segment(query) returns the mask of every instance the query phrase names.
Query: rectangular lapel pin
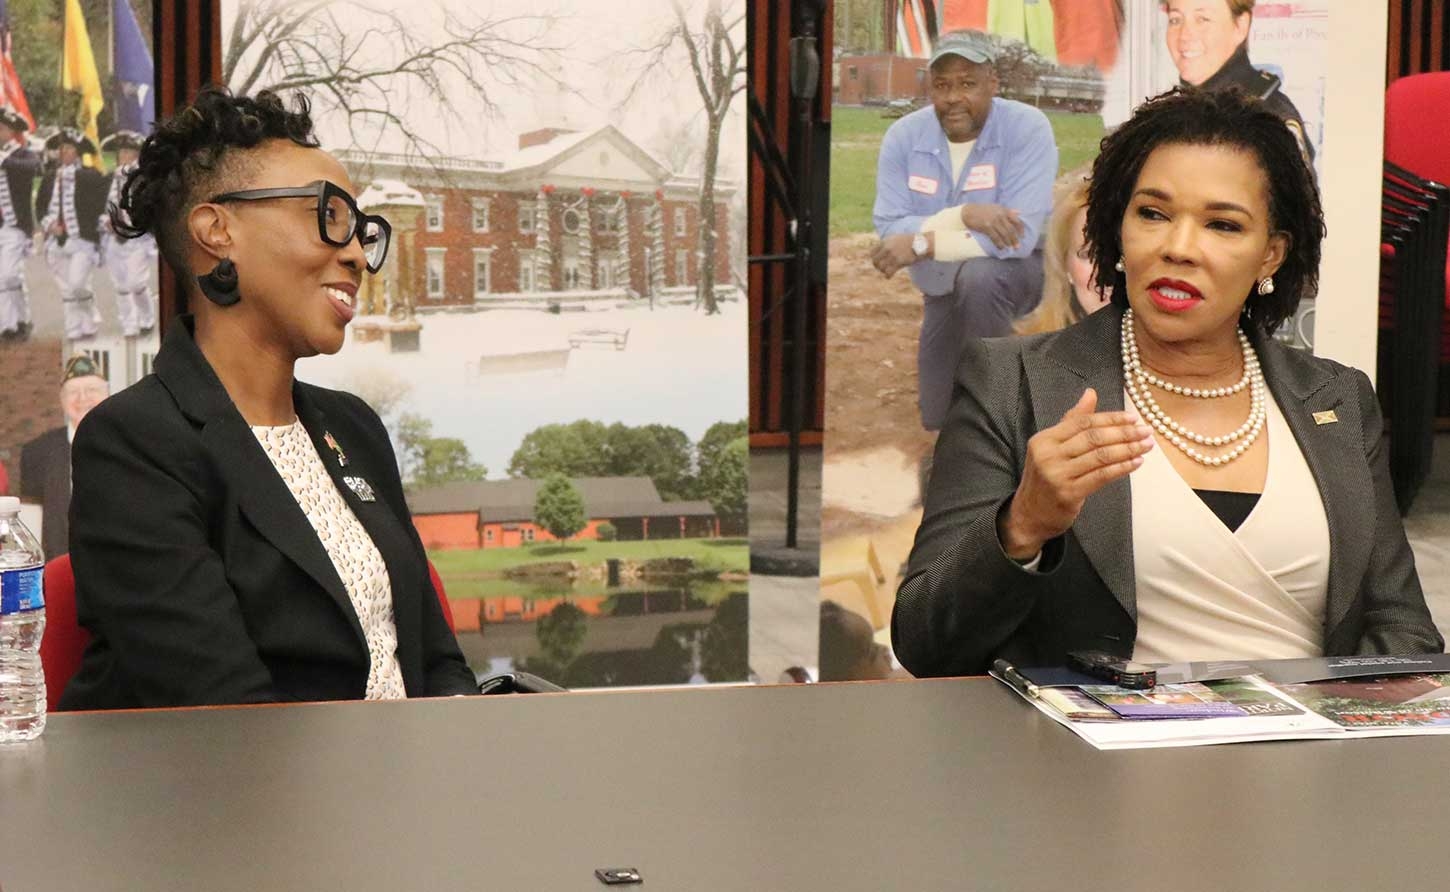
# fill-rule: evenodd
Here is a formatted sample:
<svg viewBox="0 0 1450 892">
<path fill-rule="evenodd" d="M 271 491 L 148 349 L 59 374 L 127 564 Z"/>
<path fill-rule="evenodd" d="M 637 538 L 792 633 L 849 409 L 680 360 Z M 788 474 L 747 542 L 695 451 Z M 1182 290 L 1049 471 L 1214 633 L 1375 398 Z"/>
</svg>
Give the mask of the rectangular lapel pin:
<svg viewBox="0 0 1450 892">
<path fill-rule="evenodd" d="M 1325 410 L 1327 411 L 1314 412 L 1313 417 L 1317 425 L 1323 425 L 1335 423 L 1339 420 L 1334 410 Z"/>
<path fill-rule="evenodd" d="M 370 485 L 364 478 L 349 476 L 345 476 L 343 479 L 345 483 L 355 494 L 362 502 L 375 502 L 375 495 Z"/>
</svg>

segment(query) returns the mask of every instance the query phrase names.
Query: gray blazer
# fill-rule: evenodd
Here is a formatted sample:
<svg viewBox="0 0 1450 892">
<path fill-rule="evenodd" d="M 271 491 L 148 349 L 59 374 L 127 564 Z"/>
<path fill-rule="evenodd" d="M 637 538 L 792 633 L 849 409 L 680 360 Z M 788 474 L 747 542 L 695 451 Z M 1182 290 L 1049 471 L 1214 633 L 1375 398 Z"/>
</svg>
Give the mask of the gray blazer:
<svg viewBox="0 0 1450 892">
<path fill-rule="evenodd" d="M 1028 439 L 1041 428 L 1054 425 L 1090 385 L 1097 391 L 1099 410 L 1122 410 L 1122 372 L 1119 342 L 1121 310 L 1109 306 L 1064 331 L 1028 337 L 968 341 L 958 372 L 953 401 L 938 441 L 923 516 L 892 616 L 892 641 L 901 663 L 917 676 L 980 674 L 999 656 L 1020 665 L 1062 665 L 1070 650 L 1099 649 L 1130 657 L 1137 633 L 1129 479 L 1118 480 L 1089 497 L 1072 529 L 1047 546 L 1037 572 L 1026 571 L 1004 554 L 996 533 L 996 520 L 1019 484 Z M 1277 401 L 1317 483 L 1326 510 L 1331 550 L 1324 637 L 1326 655 L 1441 652 L 1445 645 L 1429 614 L 1391 488 L 1379 408 L 1370 382 L 1363 372 L 1292 349 L 1251 331 L 1269 390 Z M 1317 425 L 1312 413 L 1333 409 L 1338 422 Z"/>
</svg>

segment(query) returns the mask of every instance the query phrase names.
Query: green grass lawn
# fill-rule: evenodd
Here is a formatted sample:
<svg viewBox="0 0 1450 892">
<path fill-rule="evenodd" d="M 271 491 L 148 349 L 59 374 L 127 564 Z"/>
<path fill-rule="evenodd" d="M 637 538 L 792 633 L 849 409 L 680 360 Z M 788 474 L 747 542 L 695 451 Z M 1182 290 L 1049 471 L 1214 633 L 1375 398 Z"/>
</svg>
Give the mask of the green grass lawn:
<svg viewBox="0 0 1450 892">
<path fill-rule="evenodd" d="M 880 108 L 834 107 L 832 113 L 832 136 L 830 182 L 830 233 L 831 237 L 872 231 L 871 212 L 874 201 L 876 167 L 881 139 L 894 119 L 883 118 Z M 1059 150 L 1059 174 L 1094 158 L 1104 131 L 1100 116 L 1047 111 L 1047 115 L 1054 131 Z"/>
<path fill-rule="evenodd" d="M 749 572 L 749 542 L 742 538 L 686 539 L 615 542 L 584 541 L 561 543 L 543 543 L 515 548 L 436 550 L 427 553 L 445 580 L 499 573 L 510 567 L 543 562 L 572 560 L 587 564 L 599 564 L 610 558 L 640 561 L 655 558 L 687 557 L 694 559 L 701 572 Z"/>
</svg>

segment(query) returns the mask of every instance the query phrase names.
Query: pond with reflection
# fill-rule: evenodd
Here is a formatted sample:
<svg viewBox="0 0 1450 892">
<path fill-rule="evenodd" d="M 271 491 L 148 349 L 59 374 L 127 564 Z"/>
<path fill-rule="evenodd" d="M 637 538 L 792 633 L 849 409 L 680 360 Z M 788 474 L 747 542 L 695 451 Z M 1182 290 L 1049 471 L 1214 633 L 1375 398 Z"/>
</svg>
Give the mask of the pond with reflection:
<svg viewBox="0 0 1450 892">
<path fill-rule="evenodd" d="M 743 681 L 748 677 L 748 599 L 746 582 L 688 578 L 612 587 L 596 581 L 549 580 L 522 582 L 500 578 L 480 581 L 487 597 L 450 599 L 463 654 L 477 674 L 524 669 L 571 688 Z"/>
</svg>

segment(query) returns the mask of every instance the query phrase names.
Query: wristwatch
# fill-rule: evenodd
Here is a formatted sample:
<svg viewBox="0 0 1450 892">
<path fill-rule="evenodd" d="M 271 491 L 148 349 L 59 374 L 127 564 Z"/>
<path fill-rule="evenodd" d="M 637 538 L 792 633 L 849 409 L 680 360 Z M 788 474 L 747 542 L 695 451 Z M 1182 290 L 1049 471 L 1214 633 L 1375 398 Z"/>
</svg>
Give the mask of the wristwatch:
<svg viewBox="0 0 1450 892">
<path fill-rule="evenodd" d="M 911 245 L 912 251 L 917 258 L 922 258 L 926 256 L 930 246 L 927 237 L 924 233 L 917 233 L 913 238 Z"/>
</svg>

